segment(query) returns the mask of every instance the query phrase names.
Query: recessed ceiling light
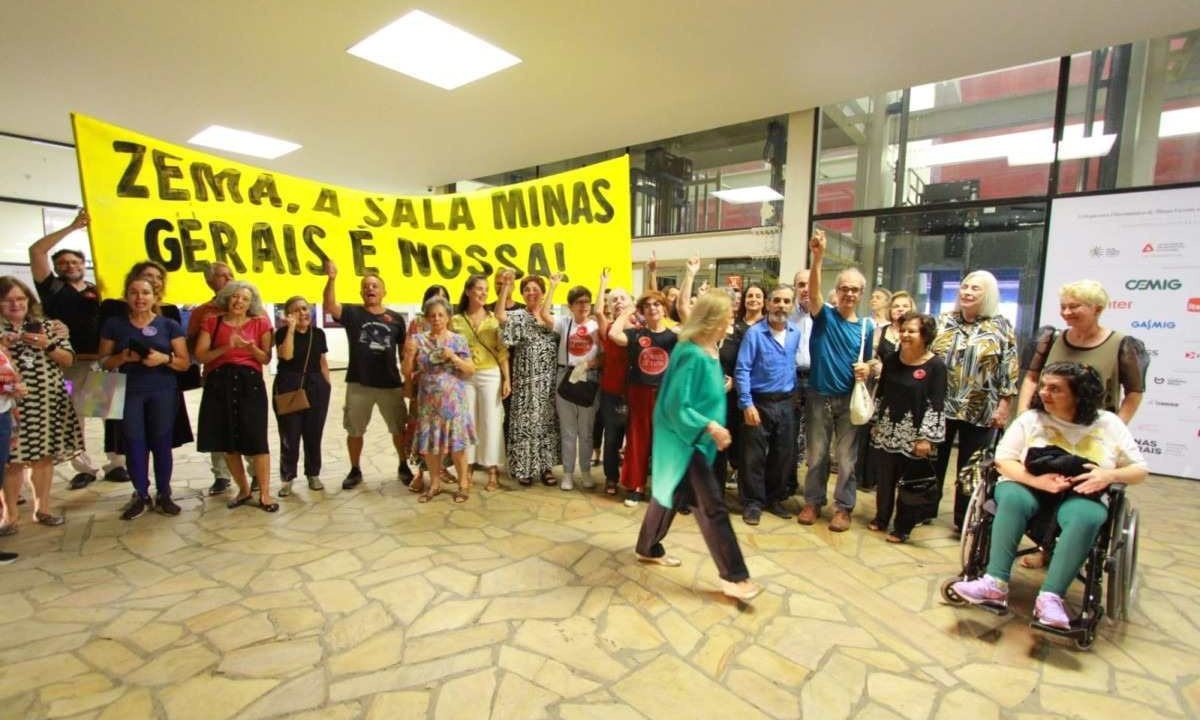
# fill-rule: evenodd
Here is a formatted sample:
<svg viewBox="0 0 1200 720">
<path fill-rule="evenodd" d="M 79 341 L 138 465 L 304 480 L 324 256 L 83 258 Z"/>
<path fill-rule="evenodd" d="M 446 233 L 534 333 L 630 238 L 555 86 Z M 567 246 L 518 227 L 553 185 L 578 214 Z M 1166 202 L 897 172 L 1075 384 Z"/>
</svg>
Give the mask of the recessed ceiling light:
<svg viewBox="0 0 1200 720">
<path fill-rule="evenodd" d="M 451 90 L 519 63 L 521 59 L 463 30 L 419 10 L 413 10 L 349 48 L 348 53 L 444 89 Z"/>
<path fill-rule="evenodd" d="M 211 125 L 191 138 L 188 142 L 197 145 L 267 159 L 275 159 L 301 148 L 299 144 L 246 131 L 238 130 L 218 125 Z"/>
<path fill-rule="evenodd" d="M 783 199 L 783 195 L 768 186 L 763 185 L 715 191 L 711 194 L 724 201 L 734 204 L 744 204 L 774 201 Z"/>
</svg>

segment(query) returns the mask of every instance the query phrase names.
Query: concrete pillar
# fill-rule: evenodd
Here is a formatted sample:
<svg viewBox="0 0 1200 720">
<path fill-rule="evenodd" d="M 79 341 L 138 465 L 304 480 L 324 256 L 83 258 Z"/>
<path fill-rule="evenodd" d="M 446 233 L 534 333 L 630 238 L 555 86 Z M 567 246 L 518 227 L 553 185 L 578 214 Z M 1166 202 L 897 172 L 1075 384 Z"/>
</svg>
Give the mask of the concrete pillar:
<svg viewBox="0 0 1200 720">
<path fill-rule="evenodd" d="M 811 214 L 813 166 L 816 160 L 813 154 L 813 137 L 817 121 L 815 108 L 790 114 L 788 121 L 788 138 L 787 161 L 785 169 L 785 209 L 780 241 L 780 281 L 789 283 L 797 270 L 807 267 L 807 244 L 809 223 Z"/>
</svg>

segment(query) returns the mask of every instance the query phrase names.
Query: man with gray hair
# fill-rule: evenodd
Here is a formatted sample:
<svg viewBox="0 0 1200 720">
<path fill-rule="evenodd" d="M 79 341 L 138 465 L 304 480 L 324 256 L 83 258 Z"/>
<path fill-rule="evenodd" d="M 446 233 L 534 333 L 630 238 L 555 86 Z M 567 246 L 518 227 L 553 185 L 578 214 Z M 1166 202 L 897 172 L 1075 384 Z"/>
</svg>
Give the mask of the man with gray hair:
<svg viewBox="0 0 1200 720">
<path fill-rule="evenodd" d="M 191 310 L 185 335 L 188 352 L 194 359 L 196 341 L 199 336 L 204 321 L 209 317 L 223 313 L 216 301 L 216 296 L 233 278 L 232 269 L 224 262 L 212 262 L 206 265 L 203 272 L 206 283 L 213 292 L 215 296 L 206 303 L 197 306 Z M 214 480 L 208 491 L 209 495 L 220 495 L 228 490 L 233 479 L 223 452 L 211 452 L 210 457 L 210 464 Z"/>
<path fill-rule="evenodd" d="M 822 297 L 821 276 L 826 240 L 823 230 L 816 230 L 811 238 L 812 263 L 808 279 L 811 301 L 809 311 L 813 321 L 810 343 L 811 371 L 806 400 L 807 410 L 807 472 L 804 491 L 805 504 L 798 517 L 799 524 L 812 525 L 820 515 L 822 506 L 826 504 L 832 440 L 836 437 L 837 481 L 834 495 L 835 511 L 829 526 L 831 531 L 842 532 L 849 529 L 851 513 L 856 503 L 855 464 L 859 434 L 850 421 L 849 402 L 855 380 L 867 378 L 869 370 L 868 360 L 874 328 L 869 318 L 858 318 L 857 308 L 866 284 L 865 277 L 855 267 L 844 270 L 836 277 L 836 303 L 830 306 L 818 301 Z"/>
</svg>

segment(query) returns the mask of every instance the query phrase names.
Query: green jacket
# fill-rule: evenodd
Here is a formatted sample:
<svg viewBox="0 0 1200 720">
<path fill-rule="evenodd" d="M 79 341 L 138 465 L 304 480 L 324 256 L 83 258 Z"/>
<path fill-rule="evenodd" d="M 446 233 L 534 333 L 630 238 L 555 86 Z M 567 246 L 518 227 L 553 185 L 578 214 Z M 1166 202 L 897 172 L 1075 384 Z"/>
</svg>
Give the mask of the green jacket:
<svg viewBox="0 0 1200 720">
<path fill-rule="evenodd" d="M 694 452 L 702 453 L 707 463 L 712 463 L 718 450 L 705 429 L 711 420 L 723 425 L 726 417 L 726 396 L 724 388 L 724 374 L 717 358 L 712 357 L 693 342 L 679 342 L 673 351 L 657 397 L 653 420 L 652 469 L 652 495 L 663 507 L 672 508 L 674 494 L 686 471 Z"/>
</svg>

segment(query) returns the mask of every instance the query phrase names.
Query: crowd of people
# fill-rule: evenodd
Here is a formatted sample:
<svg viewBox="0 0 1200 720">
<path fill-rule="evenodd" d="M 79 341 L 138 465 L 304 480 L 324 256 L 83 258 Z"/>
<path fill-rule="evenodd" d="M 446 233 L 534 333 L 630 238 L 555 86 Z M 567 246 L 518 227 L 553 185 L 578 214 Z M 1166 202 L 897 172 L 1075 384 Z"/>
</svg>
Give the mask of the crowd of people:
<svg viewBox="0 0 1200 720">
<path fill-rule="evenodd" d="M 860 315 L 867 279 L 854 267 L 837 273 L 829 304 L 822 301 L 825 236 L 818 230 L 810 241 L 811 263 L 789 285 L 693 290 L 700 260 L 689 259 L 680 288 L 666 295 L 656 289 L 652 262 L 646 290 L 636 300 L 602 273 L 595 293 L 583 284 L 568 288 L 566 311 L 555 315 L 552 300 L 564 278 L 495 273 L 496 302 L 488 304 L 489 277 L 470 275 L 456 300 L 440 284 L 428 288 L 419 316 L 411 321 L 385 305 L 387 285 L 377 274 L 361 277 L 358 303 L 341 303 L 335 289 L 338 268 L 329 261 L 321 307 L 346 330 L 349 351 L 342 414 L 350 466 L 341 488 L 351 491 L 366 480 L 361 467 L 364 434 L 378 408 L 397 451 L 397 478 L 428 504 L 453 483 L 452 502 L 469 502 L 476 471 L 485 474 L 485 492 L 499 489 L 501 468 L 518 484 L 600 491 L 632 507 L 649 502 L 635 551 L 643 563 L 677 565 L 661 544 L 676 512 L 694 510 L 728 595 L 748 600 L 760 590 L 750 580 L 729 518 L 724 489 L 735 486 L 743 523 L 757 526 L 764 512 L 811 526 L 822 518 L 835 473 L 829 530 L 848 531 L 860 488 L 876 489 L 876 510 L 866 527 L 899 544 L 937 514 L 952 447 L 957 441 L 960 470 L 994 445 L 1015 414 L 1022 439 L 1002 442 L 1005 461 L 1020 463 L 1020 443 L 1040 436 L 1030 413 L 1050 413 L 1060 422 L 1095 423 L 1047 396 L 1062 383 L 1042 377 L 1065 362 L 1092 366 L 1102 380 L 1104 409 L 1125 428 L 1143 393 L 1147 354 L 1139 342 L 1098 325 L 1108 297 L 1097 283 L 1086 281 L 1063 287 L 1061 308 L 1067 331 L 1044 328 L 1030 345 L 1023 378 L 1013 324 L 1000 313 L 996 277 L 980 269 L 963 277 L 954 309 L 937 317 L 918 312 L 909 293 L 872 289 L 868 314 Z M 0 278 L 0 442 L 6 461 L 0 536 L 17 533 L 22 483 L 31 484 L 34 523 L 59 525 L 50 490 L 55 464 L 71 461 L 77 471 L 69 486 L 80 489 L 99 478 L 130 481 L 134 490 L 120 517 L 130 521 L 152 509 L 171 516 L 181 512 L 171 493 L 172 451 L 194 437 L 181 393 L 202 386 L 195 448 L 210 455 L 213 496 L 225 496 L 230 509 L 251 505 L 276 513 L 298 475 L 301 446 L 308 491 L 323 491 L 321 444 L 331 400 L 327 340 L 304 296 L 287 299 L 279 324 L 267 317 L 257 289 L 217 262 L 204 271 L 214 298 L 193 309 L 185 329 L 178 308 L 164 303 L 166 269 L 151 260 L 135 264 L 125 279 L 123 300 L 101 300 L 75 250 L 50 251 L 65 234 L 88 223 L 83 211 L 71 225 L 36 242 L 29 251 L 37 293 L 14 277 Z M 80 385 L 95 362 L 125 377 L 123 418 L 105 422 L 106 465 L 101 469 L 84 451 L 82 425 L 63 380 Z M 1144 466 L 1135 446 L 1105 419 L 1104 430 L 1122 449 L 1096 458 L 1097 467 Z M 279 353 L 272 393 L 278 429 L 279 466 L 271 468 L 265 366 Z M 1089 472 L 1086 487 L 1139 480 L 1138 472 Z M 899 491 L 905 479 L 936 477 L 935 489 L 921 497 Z M 872 393 L 873 414 L 866 422 L 853 411 L 863 388 Z M 967 498 L 954 482 L 953 526 L 961 526 Z M 1006 463 L 1006 478 L 1050 492 L 1050 482 L 1032 483 Z M 1001 556 L 985 596 L 1006 579 Z"/>
</svg>

